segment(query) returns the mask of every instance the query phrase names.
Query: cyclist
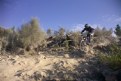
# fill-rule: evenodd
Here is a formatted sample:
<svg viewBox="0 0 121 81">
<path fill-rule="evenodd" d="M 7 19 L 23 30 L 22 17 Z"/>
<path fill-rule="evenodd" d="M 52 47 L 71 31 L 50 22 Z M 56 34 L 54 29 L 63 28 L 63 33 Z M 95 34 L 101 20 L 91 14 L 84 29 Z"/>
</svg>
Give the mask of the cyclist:
<svg viewBox="0 0 121 81">
<path fill-rule="evenodd" d="M 94 28 L 93 28 L 87 24 L 85 24 L 85 26 L 83 27 L 85 27 L 81 32 L 82 35 L 85 30 L 87 33 L 86 38 L 87 36 L 87 44 L 89 44 L 91 39 L 91 36 L 94 32 Z"/>
</svg>

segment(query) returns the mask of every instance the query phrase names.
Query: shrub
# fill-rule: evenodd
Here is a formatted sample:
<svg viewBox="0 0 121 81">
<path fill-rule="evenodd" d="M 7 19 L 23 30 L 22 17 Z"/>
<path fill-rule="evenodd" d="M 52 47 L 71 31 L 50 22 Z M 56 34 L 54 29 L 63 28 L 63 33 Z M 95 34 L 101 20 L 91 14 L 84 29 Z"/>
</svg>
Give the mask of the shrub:
<svg viewBox="0 0 121 81">
<path fill-rule="evenodd" d="M 30 22 L 23 25 L 22 26 L 20 30 L 19 31 L 21 42 L 22 42 L 24 47 L 31 45 L 35 45 L 41 43 L 45 38 L 45 33 L 41 28 L 40 30 L 39 24 L 37 20 L 38 19 L 32 19 Z"/>
<path fill-rule="evenodd" d="M 14 46 L 15 48 L 15 44 L 17 44 L 15 40 L 16 38 L 16 30 L 15 32 L 14 27 L 12 28 L 7 29 L 0 27 L 0 32 L 1 46 L 1 50 L 5 50 L 7 49 L 11 50 Z"/>
<path fill-rule="evenodd" d="M 77 47 L 79 45 L 80 39 L 80 32 L 73 32 L 71 36 L 70 37 L 74 42 L 75 46 Z"/>
<path fill-rule="evenodd" d="M 119 37 L 121 37 L 121 26 L 118 24 L 117 23 L 114 33 Z"/>
<path fill-rule="evenodd" d="M 103 37 L 101 36 L 105 37 L 112 36 L 112 32 L 113 34 L 112 29 L 109 29 L 109 30 L 104 27 L 105 28 L 101 28 L 97 27 L 95 30 L 94 36 L 96 37 L 100 36 L 98 37 Z"/>
<path fill-rule="evenodd" d="M 117 46 L 119 45 L 113 44 L 111 45 L 110 46 L 108 49 L 110 52 L 107 52 L 110 54 L 103 54 L 101 53 L 99 57 L 100 57 L 100 59 L 102 62 L 103 63 L 107 65 L 113 69 L 116 70 L 117 69 L 121 69 L 121 47 Z"/>
<path fill-rule="evenodd" d="M 97 27 L 95 30 L 93 42 L 98 44 L 103 43 L 108 43 L 113 42 L 115 41 L 111 39 L 113 39 L 112 32 L 113 34 L 112 29 L 109 29 L 109 30 L 105 28 L 101 28 Z"/>
<path fill-rule="evenodd" d="M 0 38 L 5 37 L 3 36 L 7 36 L 5 34 L 6 30 L 4 28 L 0 27 Z"/>
<path fill-rule="evenodd" d="M 118 23 L 115 28 L 115 31 L 114 32 L 118 39 L 118 42 L 121 46 L 121 27 Z"/>
<path fill-rule="evenodd" d="M 53 36 L 52 35 L 52 30 L 49 28 L 47 31 L 48 38 L 49 37 Z"/>
<path fill-rule="evenodd" d="M 63 38 L 64 40 L 65 34 L 65 29 L 64 28 L 60 28 L 58 31 L 54 31 L 54 34 L 55 40 L 59 41 L 60 39 L 60 42 Z"/>
<path fill-rule="evenodd" d="M 59 37 L 63 37 L 65 33 L 65 29 L 64 28 L 60 28 L 58 34 L 59 32 Z"/>
<path fill-rule="evenodd" d="M 8 30 L 11 31 L 8 36 L 7 39 L 8 45 L 7 43 L 6 50 L 9 51 L 15 51 L 21 44 L 20 45 L 19 35 L 17 31 L 15 31 L 15 27 L 12 28 Z"/>
</svg>

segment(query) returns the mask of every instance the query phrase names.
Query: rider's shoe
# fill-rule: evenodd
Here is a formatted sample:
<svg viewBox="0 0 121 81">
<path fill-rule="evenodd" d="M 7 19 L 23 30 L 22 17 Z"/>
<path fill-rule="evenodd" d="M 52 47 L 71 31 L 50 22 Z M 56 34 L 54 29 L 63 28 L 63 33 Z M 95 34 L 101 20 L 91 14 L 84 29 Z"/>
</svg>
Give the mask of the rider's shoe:
<svg viewBox="0 0 121 81">
<path fill-rule="evenodd" d="M 88 45 L 90 45 L 90 43 L 85 43 Z"/>
</svg>

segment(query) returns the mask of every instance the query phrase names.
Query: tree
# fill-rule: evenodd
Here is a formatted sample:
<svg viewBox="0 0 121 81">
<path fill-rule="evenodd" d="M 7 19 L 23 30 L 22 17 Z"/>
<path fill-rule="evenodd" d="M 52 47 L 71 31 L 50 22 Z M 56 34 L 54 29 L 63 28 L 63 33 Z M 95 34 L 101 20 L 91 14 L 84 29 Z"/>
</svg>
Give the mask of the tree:
<svg viewBox="0 0 121 81">
<path fill-rule="evenodd" d="M 52 35 L 52 30 L 49 28 L 47 31 L 47 34 L 50 38 Z"/>
<path fill-rule="evenodd" d="M 118 24 L 117 23 L 115 30 L 114 34 L 115 33 L 118 37 L 121 37 L 121 26 Z"/>
<path fill-rule="evenodd" d="M 54 31 L 54 35 L 57 40 L 59 40 L 63 39 L 63 38 L 65 34 L 65 29 L 64 28 L 60 28 L 58 31 Z"/>
<path fill-rule="evenodd" d="M 65 29 L 64 28 L 60 28 L 59 31 L 59 36 L 62 37 L 63 37 L 65 33 Z"/>
<path fill-rule="evenodd" d="M 23 46 L 34 45 L 38 44 L 39 43 L 44 40 L 45 36 L 45 32 L 41 29 L 40 29 L 38 20 L 34 18 L 34 20 L 33 18 L 30 22 L 23 25 L 22 26 L 20 30 L 19 30 L 21 41 L 23 44 Z"/>
</svg>

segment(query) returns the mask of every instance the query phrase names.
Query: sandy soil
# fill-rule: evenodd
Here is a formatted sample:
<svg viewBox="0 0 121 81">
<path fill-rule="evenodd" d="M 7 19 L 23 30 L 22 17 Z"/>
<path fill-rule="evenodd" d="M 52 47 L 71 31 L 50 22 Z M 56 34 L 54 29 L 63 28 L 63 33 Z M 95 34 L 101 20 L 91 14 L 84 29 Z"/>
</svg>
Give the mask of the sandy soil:
<svg viewBox="0 0 121 81">
<path fill-rule="evenodd" d="M 94 55 L 88 54 L 86 54 L 86 57 L 71 58 L 70 59 L 69 54 L 64 54 L 64 56 L 57 56 L 44 54 L 40 54 L 40 55 L 29 56 L 23 55 L 19 56 L 19 55 L 10 56 L 12 55 L 2 56 L 0 56 L 0 81 L 41 81 L 53 79 L 71 79 L 72 81 L 73 77 L 74 77 L 78 78 L 86 73 L 89 73 L 90 69 L 90 67 L 94 67 L 90 65 L 89 64 L 87 61 L 92 58 L 93 58 Z M 92 68 L 91 71 L 93 71 Z M 77 80 L 80 81 L 82 80 Z"/>
<path fill-rule="evenodd" d="M 80 59 L 70 58 L 66 58 L 59 56 L 61 57 L 52 56 L 48 56 L 48 57 L 43 55 L 40 55 L 36 56 L 27 57 L 21 56 L 9 56 L 5 57 L 1 56 L 0 61 L 0 81 L 38 81 L 38 80 L 41 81 L 41 77 L 45 77 L 48 76 L 48 72 L 47 72 L 48 70 L 53 71 L 57 69 L 56 66 L 58 67 L 62 65 L 63 65 L 64 68 L 68 68 L 68 70 L 73 70 L 75 69 L 74 66 L 78 66 L 79 64 Z M 36 74 L 36 77 L 38 73 L 38 77 L 39 79 L 37 80 L 35 77 Z M 40 73 L 40 77 L 39 75 Z"/>
</svg>

